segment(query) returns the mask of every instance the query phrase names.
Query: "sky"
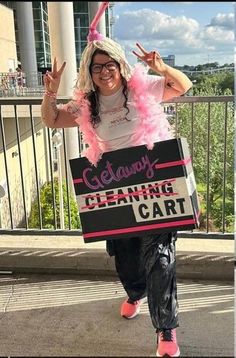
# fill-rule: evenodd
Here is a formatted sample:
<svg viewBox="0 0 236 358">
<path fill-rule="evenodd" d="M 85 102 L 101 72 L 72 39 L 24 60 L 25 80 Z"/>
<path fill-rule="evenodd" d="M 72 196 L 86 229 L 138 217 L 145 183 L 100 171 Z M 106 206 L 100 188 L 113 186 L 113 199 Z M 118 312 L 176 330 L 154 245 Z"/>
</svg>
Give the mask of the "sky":
<svg viewBox="0 0 236 358">
<path fill-rule="evenodd" d="M 161 2 L 157 1 L 149 2 L 118 2 L 114 1 L 113 14 L 115 21 L 113 28 L 113 39 L 119 42 L 125 50 L 128 61 L 133 65 L 137 61 L 136 56 L 132 54 L 132 50 L 139 52 L 135 44 L 138 42 L 148 51 L 155 50 L 159 52 L 161 56 L 175 55 L 175 65 L 179 66 L 204 64 L 213 62 L 217 62 L 221 65 L 234 62 L 235 23 L 234 19 L 235 15 L 235 2 Z"/>
</svg>

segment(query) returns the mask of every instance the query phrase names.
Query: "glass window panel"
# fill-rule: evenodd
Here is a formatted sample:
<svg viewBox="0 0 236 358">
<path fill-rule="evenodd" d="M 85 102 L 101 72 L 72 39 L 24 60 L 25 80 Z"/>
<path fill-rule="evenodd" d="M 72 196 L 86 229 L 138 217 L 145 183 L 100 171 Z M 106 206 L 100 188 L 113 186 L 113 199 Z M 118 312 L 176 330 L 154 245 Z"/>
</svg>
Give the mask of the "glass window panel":
<svg viewBox="0 0 236 358">
<path fill-rule="evenodd" d="M 84 13 L 88 13 L 88 2 L 82 1 L 75 1 L 77 2 L 73 2 L 74 12 Z"/>
<path fill-rule="evenodd" d="M 88 28 L 81 28 L 80 32 L 81 34 L 81 40 L 83 41 L 87 41 L 87 38 L 89 30 Z"/>
<path fill-rule="evenodd" d="M 47 2 L 42 2 L 42 6 L 45 12 L 49 11 L 48 10 L 47 6 Z"/>
<path fill-rule="evenodd" d="M 34 23 L 34 29 L 36 30 L 40 30 L 41 32 L 42 28 L 42 24 L 40 20 L 35 20 Z"/>
<path fill-rule="evenodd" d="M 37 51 L 44 51 L 44 47 L 42 42 L 41 41 L 39 42 L 40 41 L 35 41 L 35 46 Z"/>
<path fill-rule="evenodd" d="M 81 48 L 81 42 L 76 41 L 75 44 L 76 50 L 76 54 L 80 54 Z"/>
<path fill-rule="evenodd" d="M 88 28 L 75 28 L 75 37 L 76 41 L 87 41 L 87 38 L 89 30 Z"/>
<path fill-rule="evenodd" d="M 79 37 L 77 29 L 75 27 L 74 31 L 75 37 L 75 41 L 78 41 L 79 39 Z"/>
<path fill-rule="evenodd" d="M 74 17 L 75 28 L 76 27 L 89 27 L 89 19 L 87 14 L 76 14 Z"/>
<path fill-rule="evenodd" d="M 46 43 L 45 42 L 45 46 L 46 52 L 50 53 L 50 44 Z"/>
<path fill-rule="evenodd" d="M 35 31 L 35 41 L 38 42 L 40 41 L 43 42 L 43 35 L 42 31 Z"/>
<path fill-rule="evenodd" d="M 38 67 L 44 67 L 45 65 L 44 53 L 42 52 L 37 52 L 37 55 L 36 53 Z"/>
<path fill-rule="evenodd" d="M 46 60 L 49 66 L 50 65 L 51 67 L 51 56 L 48 54 L 46 54 Z"/>
<path fill-rule="evenodd" d="M 45 38 L 45 42 L 51 43 L 50 42 L 50 38 L 48 33 L 44 33 Z"/>
<path fill-rule="evenodd" d="M 44 22 L 46 21 L 43 21 L 43 25 L 44 29 L 45 32 L 49 33 L 48 21 Z"/>
<path fill-rule="evenodd" d="M 32 4 L 33 8 L 40 8 L 40 2 L 38 1 L 33 1 Z"/>
<path fill-rule="evenodd" d="M 39 9 L 35 9 L 34 7 L 33 12 L 33 18 L 35 19 L 39 19 L 40 21 L 41 17 L 41 10 Z"/>
<path fill-rule="evenodd" d="M 48 15 L 44 10 L 43 12 L 43 19 L 46 23 L 48 20 Z"/>
<path fill-rule="evenodd" d="M 4 1 L 0 1 L 0 4 L 2 4 L 6 6 L 7 7 L 12 9 L 13 7 L 13 6 L 12 2 Z"/>
<path fill-rule="evenodd" d="M 87 41 L 85 42 L 86 41 L 82 41 L 81 43 L 81 47 L 82 53 L 83 51 L 87 45 Z"/>
</svg>

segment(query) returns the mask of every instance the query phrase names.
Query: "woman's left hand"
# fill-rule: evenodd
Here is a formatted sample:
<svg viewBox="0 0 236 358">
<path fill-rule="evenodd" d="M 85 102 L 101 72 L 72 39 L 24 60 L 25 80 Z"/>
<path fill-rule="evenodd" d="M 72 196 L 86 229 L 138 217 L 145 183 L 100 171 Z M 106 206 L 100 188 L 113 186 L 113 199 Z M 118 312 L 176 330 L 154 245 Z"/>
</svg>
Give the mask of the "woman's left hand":
<svg viewBox="0 0 236 358">
<path fill-rule="evenodd" d="M 149 66 L 152 70 L 161 74 L 165 74 L 164 73 L 166 70 L 166 65 L 162 59 L 159 53 L 156 51 L 147 52 L 139 43 L 136 43 L 136 46 L 141 50 L 142 54 L 142 55 L 139 54 L 134 51 L 133 52 L 137 57 Z"/>
</svg>

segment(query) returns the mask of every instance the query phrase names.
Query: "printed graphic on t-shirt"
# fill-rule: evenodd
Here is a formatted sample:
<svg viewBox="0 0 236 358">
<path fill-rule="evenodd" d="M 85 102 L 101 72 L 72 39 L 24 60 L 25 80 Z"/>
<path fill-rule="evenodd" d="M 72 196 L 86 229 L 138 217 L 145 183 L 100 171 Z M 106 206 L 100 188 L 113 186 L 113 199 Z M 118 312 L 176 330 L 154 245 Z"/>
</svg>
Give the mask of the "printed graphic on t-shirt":
<svg viewBox="0 0 236 358">
<path fill-rule="evenodd" d="M 122 107 L 116 107 L 110 110 L 102 111 L 101 110 L 101 115 L 103 119 L 103 120 L 108 121 L 108 125 L 110 128 L 121 124 L 127 121 L 127 116 L 126 118 L 127 112 L 128 112 L 126 108 Z"/>
<path fill-rule="evenodd" d="M 97 133 L 99 137 L 103 140 L 112 140 L 118 138 L 129 136 L 135 132 L 135 126 L 137 118 L 137 113 L 134 107 L 129 103 L 129 111 L 124 107 L 122 102 L 122 105 L 111 108 L 105 110 L 101 109 L 100 113 L 101 117 L 101 122 L 97 129 Z"/>
</svg>

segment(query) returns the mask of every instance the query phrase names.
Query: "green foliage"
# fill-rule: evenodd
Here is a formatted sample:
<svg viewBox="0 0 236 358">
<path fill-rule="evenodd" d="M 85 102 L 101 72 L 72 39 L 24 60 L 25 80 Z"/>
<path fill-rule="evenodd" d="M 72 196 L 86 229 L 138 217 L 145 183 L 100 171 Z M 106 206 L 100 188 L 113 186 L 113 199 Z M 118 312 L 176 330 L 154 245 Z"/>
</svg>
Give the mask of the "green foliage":
<svg viewBox="0 0 236 358">
<path fill-rule="evenodd" d="M 229 71 L 224 71 L 226 72 L 220 72 L 206 75 L 204 74 L 199 75 L 195 75 L 190 79 L 195 82 L 194 83 L 193 90 L 193 95 L 199 96 L 204 95 L 232 95 L 234 92 L 234 73 Z"/>
<path fill-rule="evenodd" d="M 224 103 L 211 102 L 211 103 L 206 102 L 204 103 L 195 103 L 193 108 L 191 104 L 179 104 L 177 107 L 177 136 L 187 137 L 190 148 L 193 148 L 192 156 L 193 164 L 201 205 L 201 225 L 200 229 L 206 229 L 206 220 L 208 224 L 209 231 L 221 231 L 224 229 L 228 232 L 233 232 L 233 219 L 234 205 L 233 201 L 234 195 L 233 179 L 234 157 L 233 147 L 234 139 L 234 112 L 233 103 L 228 103 L 226 108 Z M 201 81 L 202 86 L 195 89 L 195 95 L 202 96 L 217 96 L 223 94 L 219 80 L 222 76 L 215 76 L 211 78 L 207 77 Z M 222 212 L 224 207 L 225 215 L 225 224 L 223 224 Z M 193 123 L 191 120 L 193 114 Z M 206 216 L 208 208 L 208 217 Z M 225 90 L 226 94 L 229 90 Z M 225 199 L 223 197 L 225 192 Z"/>
<path fill-rule="evenodd" d="M 52 192 L 52 182 L 46 183 L 41 187 L 40 194 L 40 205 L 42 217 L 42 227 L 45 229 L 55 229 L 54 220 L 54 209 L 53 202 L 55 197 L 56 226 L 57 229 L 60 228 L 60 216 L 59 193 L 59 189 L 58 180 L 54 178 L 54 199 Z M 81 228 L 80 220 L 78 210 L 77 204 L 71 193 L 69 193 L 70 214 L 71 228 L 76 229 Z M 39 213 L 38 202 L 37 198 L 33 203 L 31 208 L 31 212 L 29 218 L 29 228 L 40 228 Z M 65 183 L 62 184 L 63 192 L 63 197 L 64 219 L 64 223 L 65 229 L 69 227 L 68 202 L 67 192 Z"/>
</svg>

